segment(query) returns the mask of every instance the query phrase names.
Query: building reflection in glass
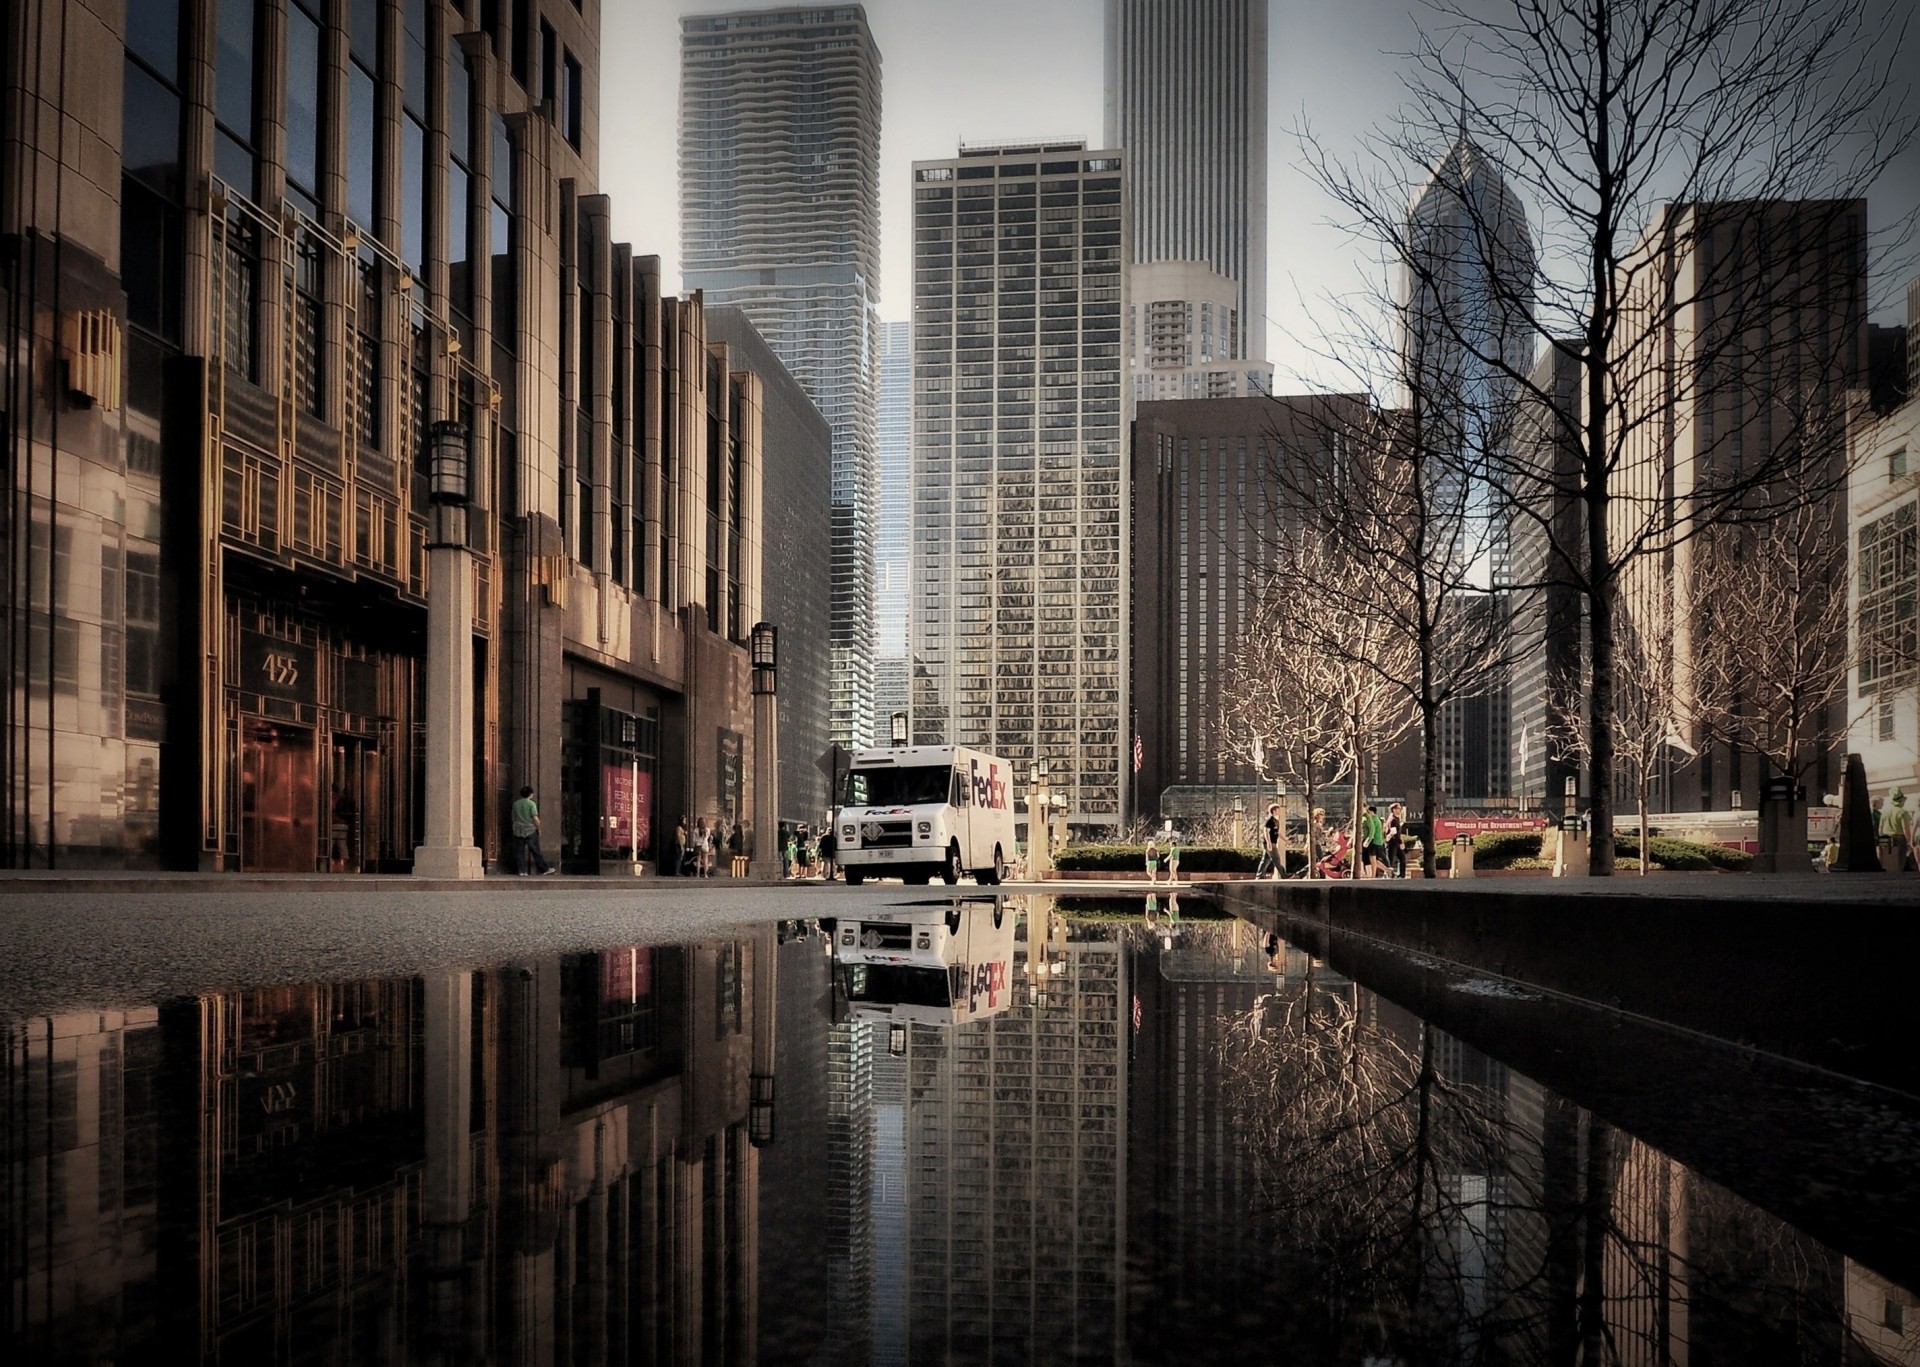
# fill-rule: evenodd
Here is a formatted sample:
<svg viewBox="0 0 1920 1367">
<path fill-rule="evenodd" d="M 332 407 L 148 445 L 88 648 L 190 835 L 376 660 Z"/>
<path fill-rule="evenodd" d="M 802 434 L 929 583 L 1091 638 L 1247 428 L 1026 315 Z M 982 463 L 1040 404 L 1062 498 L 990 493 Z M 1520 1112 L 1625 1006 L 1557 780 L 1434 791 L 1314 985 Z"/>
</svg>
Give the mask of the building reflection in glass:
<svg viewBox="0 0 1920 1367">
<path fill-rule="evenodd" d="M 622 946 L 469 972 L 211 993 L 138 1009 L 7 1020 L 0 1134 L 5 1159 L 4 1332 L 7 1362 L 667 1363 L 1234 1362 L 1907 1364 L 1920 1362 L 1920 1312 L 1910 1288 L 1812 1238 L 1638 1138 L 1292 948 L 1226 921 L 1082 922 L 1036 901 L 1017 923 L 1009 1002 L 950 1026 L 856 1021 L 821 928 L 796 922 L 696 944 Z M 1899 1140 L 1843 1135 L 1832 1172 L 1782 1177 L 1844 1183 L 1851 1143 Z M 1702 1087 L 1707 1079 L 1667 1076 L 1649 1087 Z"/>
</svg>

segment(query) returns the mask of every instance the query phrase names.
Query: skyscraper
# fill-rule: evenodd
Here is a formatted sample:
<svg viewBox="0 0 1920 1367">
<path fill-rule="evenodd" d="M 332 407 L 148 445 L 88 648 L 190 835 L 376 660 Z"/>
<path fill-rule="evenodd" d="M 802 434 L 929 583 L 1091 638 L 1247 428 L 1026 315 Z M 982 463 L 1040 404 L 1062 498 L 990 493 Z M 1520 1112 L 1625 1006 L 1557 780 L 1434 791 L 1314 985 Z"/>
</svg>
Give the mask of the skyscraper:
<svg viewBox="0 0 1920 1367">
<path fill-rule="evenodd" d="M 1259 358 L 1265 355 L 1267 102 L 1267 0 L 1107 0 L 1105 35 L 1106 144 L 1123 150 L 1130 166 L 1132 262 L 1198 262 L 1237 283 L 1236 333 L 1229 356 Z"/>
<path fill-rule="evenodd" d="M 877 430 L 878 522 L 875 538 L 875 605 L 876 631 L 875 712 L 882 729 L 892 712 L 908 710 L 908 594 L 910 507 L 912 382 L 911 323 L 896 320 L 881 325 Z"/>
<path fill-rule="evenodd" d="M 1518 377 L 1528 372 L 1536 340 L 1532 318 L 1537 260 L 1524 207 L 1490 159 L 1462 130 L 1410 208 L 1402 263 L 1400 376 L 1420 441 L 1442 463 L 1427 484 L 1441 504 L 1437 515 L 1459 517 L 1456 571 L 1492 593 L 1466 611 L 1506 613 L 1510 549 L 1490 513 L 1484 481 L 1474 475 L 1492 445 L 1503 440 Z M 1511 788 L 1510 733 L 1506 680 L 1497 676 L 1478 692 L 1448 700 L 1439 717 L 1440 768 L 1451 801 L 1475 804 L 1505 801 Z"/>
<path fill-rule="evenodd" d="M 840 743 L 866 743 L 873 727 L 875 436 L 879 223 L 880 56 L 859 4 L 696 15 L 683 18 L 680 147 L 684 287 L 704 292 L 709 303 L 740 306 L 833 427 L 831 531 L 833 615 L 831 731 Z"/>
<path fill-rule="evenodd" d="M 911 614 L 912 728 L 916 743 L 978 744 L 1020 765 L 1045 758 L 1075 826 L 1113 827 L 1121 820 L 1124 781 L 1121 733 L 1127 608 L 1122 577 L 1126 490 L 1120 431 L 1126 235 L 1120 154 L 1071 143 L 962 148 L 953 160 L 915 162 L 914 438 Z"/>
</svg>

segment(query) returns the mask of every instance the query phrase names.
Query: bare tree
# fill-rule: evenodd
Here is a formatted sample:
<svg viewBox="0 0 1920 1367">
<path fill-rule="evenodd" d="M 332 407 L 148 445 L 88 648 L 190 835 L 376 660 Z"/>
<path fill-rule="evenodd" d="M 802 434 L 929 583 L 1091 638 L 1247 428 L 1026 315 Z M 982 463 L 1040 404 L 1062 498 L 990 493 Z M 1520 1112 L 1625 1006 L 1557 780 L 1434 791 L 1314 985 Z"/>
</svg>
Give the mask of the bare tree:
<svg viewBox="0 0 1920 1367">
<path fill-rule="evenodd" d="M 1287 543 L 1257 592 L 1255 624 L 1242 640 L 1231 675 L 1227 723 L 1233 745 L 1251 757 L 1260 772 L 1301 784 L 1311 810 L 1316 790 L 1345 778 L 1352 779 L 1354 818 L 1362 812 L 1370 762 L 1401 737 L 1410 721 L 1399 682 L 1409 673 L 1410 644 L 1367 579 L 1365 563 L 1345 554 L 1342 546 L 1305 537 Z M 1310 875 L 1318 855 L 1309 822 L 1307 858 Z"/>
<path fill-rule="evenodd" d="M 1268 489 L 1288 516 L 1269 516 L 1263 525 L 1285 529 L 1278 556 L 1283 564 L 1304 544 L 1331 545 L 1349 565 L 1352 590 L 1400 647 L 1361 657 L 1353 635 L 1327 643 L 1344 661 L 1367 668 L 1408 717 L 1417 720 L 1421 742 L 1420 812 L 1431 827 L 1441 808 L 1440 718 L 1449 704 L 1499 686 L 1506 673 L 1508 636 L 1490 586 L 1495 532 L 1455 463 L 1434 458 L 1435 442 L 1454 450 L 1486 441 L 1485 430 L 1464 428 L 1458 419 L 1468 412 L 1450 378 L 1420 365 L 1410 369 L 1411 401 L 1402 409 L 1372 403 L 1310 412 L 1302 420 L 1317 451 L 1291 453 L 1279 433 L 1272 434 Z M 1380 389 L 1397 363 L 1397 338 L 1377 325 L 1383 310 L 1346 302 L 1340 310 L 1340 331 L 1327 340 L 1324 360 L 1347 367 L 1363 394 Z M 1434 840 L 1423 841 L 1423 876 L 1435 875 Z"/>
<path fill-rule="evenodd" d="M 1706 538 L 1697 578 L 1699 639 L 1694 652 L 1696 711 L 1708 734 L 1761 755 L 1774 773 L 1800 781 L 1846 735 L 1848 548 L 1846 530 L 1838 506 L 1808 504 L 1761 528 L 1721 528 Z"/>
<path fill-rule="evenodd" d="M 1622 608 L 1616 630 L 1615 684 L 1606 723 L 1614 739 L 1614 767 L 1602 777 L 1610 790 L 1616 780 L 1634 795 L 1638 824 L 1639 874 L 1649 872 L 1649 810 L 1652 791 L 1675 751 L 1691 755 L 1692 710 L 1676 678 L 1673 653 L 1665 646 L 1674 624 L 1689 615 L 1689 600 L 1682 585 L 1670 585 L 1668 593 L 1630 618 Z M 1557 699 L 1549 713 L 1564 730 L 1554 737 L 1569 755 L 1587 761 L 1590 735 L 1579 700 L 1591 691 L 1591 667 L 1586 668 L 1572 691 L 1574 696 Z M 1595 826 L 1591 838 L 1604 838 Z"/>
<path fill-rule="evenodd" d="M 1685 545 L 1707 527 L 1764 520 L 1837 489 L 1845 471 L 1838 438 L 1865 310 L 1864 209 L 1860 196 L 1913 135 L 1900 70 L 1905 20 L 1875 0 L 1581 0 L 1434 0 L 1411 57 L 1410 107 L 1349 166 L 1306 141 L 1310 166 L 1362 235 L 1383 245 L 1388 264 L 1441 301 L 1422 318 L 1507 395 L 1552 404 L 1555 396 L 1533 376 L 1538 352 L 1557 351 L 1579 370 L 1579 470 L 1541 495 L 1539 468 L 1490 444 L 1467 455 L 1497 509 L 1556 539 L 1555 498 L 1577 501 L 1580 542 L 1558 557 L 1585 599 L 1591 681 L 1586 724 L 1595 874 L 1612 873 L 1618 603 L 1687 570 Z M 1517 286 L 1492 272 L 1493 307 L 1530 325 L 1539 345 L 1518 352 L 1483 328 L 1486 298 L 1464 309 L 1446 302 L 1446 262 L 1424 252 L 1404 208 L 1448 148 L 1476 147 L 1537 214 L 1538 271 Z M 1489 262 L 1507 250 L 1510 203 L 1482 198 L 1463 182 L 1456 195 L 1466 238 L 1455 247 Z M 1765 415 L 1758 431 L 1750 423 L 1711 425 L 1713 411 Z M 1683 461 L 1667 459 L 1677 441 L 1688 443 Z"/>
</svg>

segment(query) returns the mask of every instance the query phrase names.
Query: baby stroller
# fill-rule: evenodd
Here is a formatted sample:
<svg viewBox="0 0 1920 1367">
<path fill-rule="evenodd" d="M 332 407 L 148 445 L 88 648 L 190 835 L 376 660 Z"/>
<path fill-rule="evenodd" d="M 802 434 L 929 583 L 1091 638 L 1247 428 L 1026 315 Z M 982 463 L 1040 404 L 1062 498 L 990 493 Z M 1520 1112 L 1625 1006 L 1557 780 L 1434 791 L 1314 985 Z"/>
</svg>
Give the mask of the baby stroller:
<svg viewBox="0 0 1920 1367">
<path fill-rule="evenodd" d="M 1328 879 L 1343 879 L 1351 876 L 1350 856 L 1351 852 L 1351 842 L 1346 831 L 1342 829 L 1331 833 L 1327 853 L 1315 864 L 1317 876 Z"/>
</svg>

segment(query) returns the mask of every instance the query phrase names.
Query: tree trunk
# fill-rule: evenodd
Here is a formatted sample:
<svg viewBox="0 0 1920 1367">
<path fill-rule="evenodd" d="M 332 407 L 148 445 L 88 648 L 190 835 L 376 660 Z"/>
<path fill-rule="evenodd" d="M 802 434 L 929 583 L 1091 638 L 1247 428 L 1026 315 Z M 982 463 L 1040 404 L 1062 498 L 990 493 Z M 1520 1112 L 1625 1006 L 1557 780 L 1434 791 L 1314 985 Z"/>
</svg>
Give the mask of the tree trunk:
<svg viewBox="0 0 1920 1367">
<path fill-rule="evenodd" d="M 1643 878 L 1647 874 L 1649 866 L 1647 803 L 1650 784 L 1643 773 L 1637 788 L 1639 850 L 1639 873 Z"/>
<path fill-rule="evenodd" d="M 1611 1227 L 1614 1190 L 1613 1155 L 1613 1132 L 1607 1122 L 1589 1115 L 1582 1249 L 1582 1282 L 1578 1308 L 1582 1367 L 1604 1367 L 1618 1359 L 1608 1352 L 1609 1333 L 1605 1318 L 1608 1233 Z"/>
<path fill-rule="evenodd" d="M 1427 698 L 1422 699 L 1423 748 L 1422 767 L 1422 810 L 1425 815 L 1426 833 L 1422 853 L 1422 876 L 1430 880 L 1437 876 L 1436 856 L 1437 824 L 1437 771 L 1438 763 L 1436 733 L 1438 708 Z"/>
</svg>

